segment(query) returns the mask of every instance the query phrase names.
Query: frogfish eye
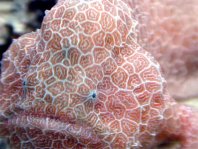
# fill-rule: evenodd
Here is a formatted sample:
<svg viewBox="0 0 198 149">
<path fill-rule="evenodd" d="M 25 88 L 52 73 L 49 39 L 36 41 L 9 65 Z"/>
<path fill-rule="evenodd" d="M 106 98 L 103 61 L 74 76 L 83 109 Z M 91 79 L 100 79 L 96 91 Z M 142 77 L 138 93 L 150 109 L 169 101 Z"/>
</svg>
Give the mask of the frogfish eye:
<svg viewBox="0 0 198 149">
<path fill-rule="evenodd" d="M 96 93 L 92 93 L 92 98 L 96 98 Z"/>
<path fill-rule="evenodd" d="M 89 97 L 90 97 L 95 100 L 97 98 L 97 94 L 96 91 L 91 91 Z"/>
</svg>

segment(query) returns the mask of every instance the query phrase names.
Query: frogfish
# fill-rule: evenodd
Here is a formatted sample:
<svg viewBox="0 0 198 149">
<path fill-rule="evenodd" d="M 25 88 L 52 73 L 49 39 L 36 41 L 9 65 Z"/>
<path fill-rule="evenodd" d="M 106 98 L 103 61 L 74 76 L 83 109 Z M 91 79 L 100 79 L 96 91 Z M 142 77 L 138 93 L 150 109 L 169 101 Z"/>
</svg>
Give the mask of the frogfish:
<svg viewBox="0 0 198 149">
<path fill-rule="evenodd" d="M 0 137 L 7 141 L 11 149 L 66 149 L 70 148 L 74 149 L 150 149 L 171 142 L 177 142 L 182 149 L 196 149 L 198 145 L 198 115 L 196 110 L 190 107 L 176 103 L 167 90 L 167 84 L 160 66 L 153 56 L 142 47 L 137 41 L 136 27 L 139 22 L 133 17 L 134 11 L 125 0 L 59 0 L 51 10 L 46 12 L 41 28 L 34 32 L 28 33 L 13 41 L 12 45 L 4 54 L 2 65 L 0 80 Z"/>
</svg>

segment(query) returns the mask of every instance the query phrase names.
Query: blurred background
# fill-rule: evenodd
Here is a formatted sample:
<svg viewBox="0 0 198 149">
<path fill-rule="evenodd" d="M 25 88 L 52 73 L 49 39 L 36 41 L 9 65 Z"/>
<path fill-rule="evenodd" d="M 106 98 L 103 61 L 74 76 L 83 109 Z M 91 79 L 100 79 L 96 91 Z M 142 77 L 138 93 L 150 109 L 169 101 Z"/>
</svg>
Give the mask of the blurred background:
<svg viewBox="0 0 198 149">
<path fill-rule="evenodd" d="M 45 14 L 45 10 L 47 10 L 51 9 L 51 7 L 55 5 L 57 0 L 0 0 L 0 61 L 2 58 L 2 53 L 3 53 L 7 50 L 13 39 L 17 38 L 21 35 L 25 33 L 33 31 L 41 27 L 41 23 Z"/>
</svg>

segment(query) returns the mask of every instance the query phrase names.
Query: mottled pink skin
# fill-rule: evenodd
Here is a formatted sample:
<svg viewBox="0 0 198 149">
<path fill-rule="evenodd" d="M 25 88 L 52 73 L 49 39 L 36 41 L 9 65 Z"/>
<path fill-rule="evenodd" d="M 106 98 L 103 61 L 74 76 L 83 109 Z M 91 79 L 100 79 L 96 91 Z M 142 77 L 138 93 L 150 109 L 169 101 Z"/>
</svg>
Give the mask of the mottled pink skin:
<svg viewBox="0 0 198 149">
<path fill-rule="evenodd" d="M 137 33 L 138 43 L 146 50 L 152 53 L 157 60 L 160 64 L 163 72 L 167 81 L 169 90 L 171 95 L 178 100 L 183 99 L 195 98 L 198 97 L 198 89 L 197 85 L 198 81 L 198 17 L 197 19 L 198 11 L 198 0 L 140 0 L 138 1 L 127 1 L 131 8 L 135 9 L 134 18 L 138 19 Z"/>
<path fill-rule="evenodd" d="M 90 1 L 72 1 L 62 0 L 47 13 L 40 30 L 24 35 L 14 42 L 4 56 L 2 73 L 0 80 L 0 136 L 8 139 L 12 148 L 100 148 L 114 148 L 118 149 L 133 148 L 153 148 L 165 141 L 178 141 L 183 149 L 192 149 L 196 147 L 198 142 L 197 125 L 198 115 L 190 108 L 175 103 L 168 93 L 166 87 L 166 83 L 161 74 L 160 67 L 153 57 L 136 43 L 137 39 L 135 29 L 136 21 L 133 17 L 133 9 L 121 1 L 94 0 Z"/>
</svg>

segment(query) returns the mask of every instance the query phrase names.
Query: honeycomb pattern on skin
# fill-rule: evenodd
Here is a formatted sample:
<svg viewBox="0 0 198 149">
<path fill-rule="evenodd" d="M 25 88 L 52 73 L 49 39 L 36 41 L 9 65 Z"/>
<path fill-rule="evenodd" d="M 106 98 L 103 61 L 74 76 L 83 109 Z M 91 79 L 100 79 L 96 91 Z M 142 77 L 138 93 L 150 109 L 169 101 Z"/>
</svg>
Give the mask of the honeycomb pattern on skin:
<svg viewBox="0 0 198 149">
<path fill-rule="evenodd" d="M 54 148 L 86 148 L 90 149 L 95 148 L 113 149 L 144 148 L 151 148 L 167 140 L 175 140 L 180 142 L 182 147 L 187 149 L 191 149 L 197 145 L 197 127 L 196 123 L 198 116 L 191 111 L 191 109 L 177 104 L 169 95 L 166 88 L 166 83 L 160 72 L 160 67 L 153 57 L 136 43 L 135 29 L 137 22 L 132 18 L 133 10 L 122 1 L 94 0 L 81 1 L 77 0 L 60 0 L 47 14 L 43 22 L 41 29 L 25 35 L 14 41 L 9 49 L 4 55 L 2 72 L 0 80 L 0 136 L 8 139 L 10 143 L 11 148 L 16 149 L 20 148 L 25 149 Z"/>
</svg>

